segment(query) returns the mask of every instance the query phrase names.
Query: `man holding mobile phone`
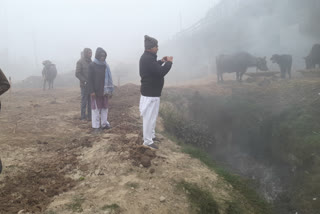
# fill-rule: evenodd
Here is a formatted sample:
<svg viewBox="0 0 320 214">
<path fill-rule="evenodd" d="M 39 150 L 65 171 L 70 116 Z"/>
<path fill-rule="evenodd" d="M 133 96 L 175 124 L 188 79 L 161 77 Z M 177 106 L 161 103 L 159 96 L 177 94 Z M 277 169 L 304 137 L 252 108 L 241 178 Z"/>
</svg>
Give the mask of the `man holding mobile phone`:
<svg viewBox="0 0 320 214">
<path fill-rule="evenodd" d="M 164 77 L 170 70 L 172 66 L 173 58 L 172 56 L 168 57 L 168 56 L 163 57 L 162 60 L 157 60 L 158 45 L 158 41 L 155 39 L 146 35 L 144 42 L 145 50 L 140 59 L 139 66 L 139 71 L 141 79 L 141 95 L 139 108 L 140 114 L 143 118 L 143 145 L 147 146 L 153 149 L 159 149 L 154 143 L 155 135 L 155 130 L 156 122 L 159 110 L 161 93 L 164 85 Z"/>
</svg>

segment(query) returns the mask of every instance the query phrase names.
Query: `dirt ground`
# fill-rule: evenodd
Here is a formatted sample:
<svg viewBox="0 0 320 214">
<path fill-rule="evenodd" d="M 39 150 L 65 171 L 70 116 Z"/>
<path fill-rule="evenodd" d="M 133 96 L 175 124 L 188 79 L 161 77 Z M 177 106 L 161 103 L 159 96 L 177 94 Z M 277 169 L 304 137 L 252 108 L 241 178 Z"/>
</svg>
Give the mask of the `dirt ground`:
<svg viewBox="0 0 320 214">
<path fill-rule="evenodd" d="M 213 192 L 215 199 L 222 204 L 231 197 L 231 187 L 201 163 L 185 154 L 181 153 L 179 146 L 159 134 L 161 139 L 160 149 L 155 152 L 141 146 L 142 142 L 141 134 L 142 126 L 138 111 L 139 95 L 139 89 L 136 85 L 128 84 L 116 89 L 115 95 L 110 103 L 109 119 L 112 129 L 96 133 L 92 133 L 90 121 L 80 121 L 80 89 L 55 89 L 51 91 L 43 91 L 39 89 L 18 89 L 1 97 L 3 107 L 0 116 L 0 156 L 4 165 L 3 172 L 0 176 L 0 214 L 21 213 L 72 213 L 76 212 L 87 213 L 192 213 L 185 193 L 177 190 L 176 183 L 181 180 L 195 183 Z M 161 120 L 158 125 L 161 132 Z"/>
</svg>

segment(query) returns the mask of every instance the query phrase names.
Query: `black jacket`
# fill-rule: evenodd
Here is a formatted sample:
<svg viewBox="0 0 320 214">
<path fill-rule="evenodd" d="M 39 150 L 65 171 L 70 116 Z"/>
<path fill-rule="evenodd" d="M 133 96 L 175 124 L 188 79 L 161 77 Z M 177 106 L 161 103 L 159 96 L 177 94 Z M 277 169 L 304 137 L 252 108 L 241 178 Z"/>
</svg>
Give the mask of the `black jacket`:
<svg viewBox="0 0 320 214">
<path fill-rule="evenodd" d="M 157 55 L 149 52 L 145 51 L 142 56 L 141 56 L 139 65 L 139 69 L 141 80 L 141 93 L 143 96 L 154 97 L 160 97 L 163 88 L 164 82 L 164 77 L 170 70 L 172 66 L 172 62 L 167 62 L 162 66 L 163 62 L 161 60 L 157 61 Z"/>
<path fill-rule="evenodd" d="M 1 95 L 7 91 L 10 87 L 10 85 L 6 77 L 0 68 L 0 95 Z M 0 111 L 1 109 L 1 101 L 0 103 Z"/>
<path fill-rule="evenodd" d="M 7 91 L 10 87 L 10 85 L 7 79 L 1 69 L 0 70 L 0 95 L 1 95 Z"/>
<path fill-rule="evenodd" d="M 90 94 L 94 92 L 96 96 L 104 96 L 104 91 L 105 77 L 106 65 L 100 65 L 93 62 L 89 65 L 88 85 L 88 89 Z M 95 59 L 99 59 L 102 53 L 104 53 L 106 57 L 107 55 L 107 54 L 105 50 L 99 47 L 100 48 L 97 48 L 95 55 Z"/>
</svg>

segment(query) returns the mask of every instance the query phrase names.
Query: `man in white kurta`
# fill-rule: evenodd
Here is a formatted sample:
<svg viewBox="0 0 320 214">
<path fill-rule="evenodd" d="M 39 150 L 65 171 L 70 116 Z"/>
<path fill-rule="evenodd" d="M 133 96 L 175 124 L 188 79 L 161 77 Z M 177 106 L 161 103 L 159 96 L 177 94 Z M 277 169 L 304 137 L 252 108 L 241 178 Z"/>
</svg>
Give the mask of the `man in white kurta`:
<svg viewBox="0 0 320 214">
<path fill-rule="evenodd" d="M 145 50 L 143 54 L 140 59 L 139 66 L 139 71 L 141 79 L 141 94 L 139 110 L 140 108 L 140 114 L 143 118 L 143 143 L 144 145 L 154 149 L 159 149 L 154 143 L 156 122 L 159 111 L 161 93 L 163 88 L 164 82 L 164 77 L 170 70 L 172 66 L 173 57 L 163 57 L 162 60 L 157 60 L 158 44 L 157 40 L 149 36 L 145 36 L 145 42 L 144 40 Z"/>
</svg>

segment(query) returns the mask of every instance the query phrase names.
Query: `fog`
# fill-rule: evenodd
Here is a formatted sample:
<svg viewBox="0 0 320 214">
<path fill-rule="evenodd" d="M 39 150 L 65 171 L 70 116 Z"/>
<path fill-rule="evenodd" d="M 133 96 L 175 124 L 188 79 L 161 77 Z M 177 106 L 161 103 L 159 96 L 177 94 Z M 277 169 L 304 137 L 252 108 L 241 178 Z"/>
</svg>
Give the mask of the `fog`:
<svg viewBox="0 0 320 214">
<path fill-rule="evenodd" d="M 176 58 L 174 67 L 175 71 L 170 73 L 174 79 L 181 80 L 181 76 L 187 79 L 192 79 L 202 77 L 215 71 L 215 57 L 220 54 L 231 54 L 236 52 L 245 51 L 250 53 L 255 56 L 266 56 L 269 60 L 272 54 L 289 54 L 293 56 L 293 70 L 302 69 L 305 67 L 303 57 L 308 55 L 313 44 L 320 42 L 320 28 L 317 22 L 320 18 L 319 12 L 320 6 L 320 2 L 316 0 L 301 1 L 297 0 L 283 0 L 279 1 L 273 0 L 224 0 L 219 2 L 216 6 L 210 9 L 197 24 L 178 34 L 175 39 L 167 44 L 168 52 L 173 53 Z M 268 67 L 272 70 L 279 70 L 278 66 L 268 61 Z"/>
<path fill-rule="evenodd" d="M 174 1 L 164 0 L 160 1 L 148 0 L 131 1 L 127 0 L 110 1 L 96 0 L 70 0 L 66 1 L 60 0 L 53 1 L 33 0 L 28 1 L 18 0 L 0 0 L 0 18 L 1 32 L 0 47 L 0 65 L 7 75 L 19 80 L 23 79 L 30 75 L 40 75 L 42 67 L 41 61 L 49 59 L 57 65 L 58 73 L 68 72 L 74 69 L 76 61 L 79 59 L 81 50 L 85 47 L 90 47 L 94 51 L 99 46 L 104 48 L 108 53 L 108 60 L 111 65 L 115 65 L 120 62 L 136 65 L 143 50 L 143 36 L 147 34 L 159 40 L 160 50 L 162 44 L 173 37 L 176 33 L 198 21 L 218 1 L 210 0 L 188 1 L 178 0 Z M 138 72 L 137 68 L 132 72 Z"/>
<path fill-rule="evenodd" d="M 176 122 L 178 129 L 173 129 L 173 134 L 180 135 L 190 141 L 203 141 L 201 134 L 206 138 L 206 128 L 213 145 L 205 149 L 214 160 L 225 164 L 235 172 L 258 181 L 260 186 L 256 189 L 268 200 L 286 211 L 277 213 L 291 213 L 295 210 L 303 210 L 303 213 L 311 213 L 303 207 L 312 208 L 318 204 L 315 210 L 319 210 L 319 164 L 320 120 L 319 79 L 305 78 L 298 79 L 298 75 L 317 74 L 316 69 L 300 73 L 295 71 L 305 68 L 304 58 L 309 54 L 312 46 L 320 43 L 320 0 L 178 0 L 172 1 L 139 0 L 135 1 L 123 0 L 112 1 L 104 0 L 0 0 L 0 67 L 8 77 L 12 77 L 14 93 L 10 92 L 4 103 L 12 103 L 4 108 L 12 119 L 4 119 L 10 138 L 12 134 L 40 133 L 42 121 L 52 134 L 56 134 L 46 125 L 51 124 L 53 109 L 57 108 L 59 122 L 56 131 L 61 129 L 60 112 L 64 106 L 72 110 L 80 97 L 75 97 L 66 90 L 56 90 L 42 93 L 43 80 L 41 74 L 43 60 L 49 60 L 56 64 L 58 72 L 54 88 L 78 86 L 79 81 L 73 73 L 81 51 L 87 47 L 93 49 L 93 57 L 97 47 L 103 47 L 108 53 L 107 61 L 110 65 L 115 85 L 126 82 L 139 83 L 139 59 L 144 50 L 144 35 L 155 37 L 159 42 L 159 56 L 173 56 L 173 67 L 166 76 L 165 86 L 181 83 L 187 87 L 167 88 L 164 92 L 165 108 L 174 102 L 177 110 L 168 116 L 170 122 L 163 121 L 173 127 Z M 232 54 L 237 52 L 249 52 L 251 61 L 257 61 L 255 57 L 266 57 L 269 70 L 256 79 L 248 77 L 243 82 L 227 81 L 232 77 L 235 81 L 235 73 L 244 66 L 237 66 L 222 84 L 213 84 L 216 70 L 216 57 L 222 54 Z M 126 103 L 118 100 L 112 111 L 115 123 L 133 125 L 131 113 L 123 114 L 123 109 L 132 106 L 139 86 L 128 85 L 118 90 L 123 100 L 129 98 Z M 293 80 L 283 80 L 275 74 L 271 77 L 265 74 L 280 70 L 278 65 L 271 63 L 270 58 L 273 54 L 290 54 L 293 59 Z M 19 88 L 39 88 L 34 94 L 42 95 L 34 101 L 24 96 L 21 103 L 11 97 L 25 95 L 14 89 Z M 78 123 L 73 113 L 61 114 L 66 120 L 66 126 L 72 126 Z M 36 131 L 16 132 L 19 122 L 21 129 L 35 124 Z M 29 111 L 32 107 L 32 115 L 21 114 L 20 111 Z M 235 58 L 231 58 L 223 64 L 231 65 Z M 188 87 L 190 82 L 200 83 L 198 86 Z M 24 116 L 36 117 L 29 120 L 23 121 Z M 290 194 L 282 198 L 287 190 Z M 41 110 L 47 107 L 52 111 Z M 180 119 L 178 113 L 185 117 Z M 130 117 L 130 121 L 123 120 Z M 28 96 L 34 96 L 28 92 Z"/>
<path fill-rule="evenodd" d="M 245 50 L 255 56 L 266 56 L 269 60 L 272 54 L 291 54 L 293 58 L 293 70 L 304 68 L 304 57 L 308 54 L 313 44 L 320 42 L 320 28 L 316 20 L 320 19 L 319 14 L 320 2 L 316 0 L 303 1 L 295 0 L 241 0 L 210 0 L 188 1 L 179 0 L 173 1 L 166 0 L 160 1 L 149 0 L 129 1 L 76 0 L 62 1 L 44 1 L 0 0 L 1 4 L 0 11 L 1 36 L 0 43 L 0 66 L 9 76 L 13 76 L 14 80 L 20 80 L 32 75 L 40 75 L 43 60 L 49 59 L 56 64 L 59 73 L 74 71 L 75 63 L 79 58 L 81 50 L 85 47 L 90 47 L 94 50 L 101 45 L 108 53 L 108 61 L 114 71 L 118 74 L 125 70 L 121 75 L 127 77 L 127 81 L 133 80 L 138 81 L 138 61 L 143 49 L 143 36 L 147 34 L 158 39 L 160 48 L 159 55 L 174 55 L 174 67 L 167 77 L 168 83 L 202 78 L 215 72 L 215 57 L 220 54 L 229 54 Z M 279 70 L 278 66 L 268 61 L 269 70 Z"/>
</svg>

